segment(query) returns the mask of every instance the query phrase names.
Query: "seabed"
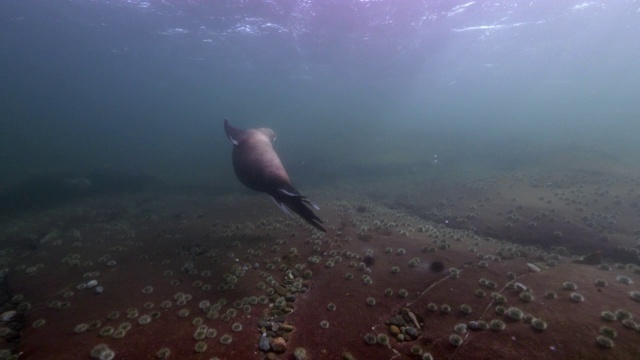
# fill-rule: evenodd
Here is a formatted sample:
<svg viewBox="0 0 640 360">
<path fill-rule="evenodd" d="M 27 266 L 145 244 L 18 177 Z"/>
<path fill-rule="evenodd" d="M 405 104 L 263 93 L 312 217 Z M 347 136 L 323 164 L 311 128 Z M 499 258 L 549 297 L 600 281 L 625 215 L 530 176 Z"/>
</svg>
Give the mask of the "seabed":
<svg viewBox="0 0 640 360">
<path fill-rule="evenodd" d="M 431 181 L 409 176 L 390 177 L 362 184 L 355 182 L 299 189 L 322 206 L 319 213 L 329 231 L 320 234 L 296 218 L 286 216 L 262 194 L 247 193 L 218 196 L 204 192 L 140 193 L 82 200 L 60 207 L 3 220 L 0 259 L 3 268 L 1 342 L 5 358 L 34 359 L 88 359 L 112 356 L 103 349 L 112 349 L 116 359 L 157 359 L 162 348 L 169 349 L 168 359 L 428 359 L 427 352 L 435 359 L 638 359 L 640 337 L 640 292 L 639 230 L 640 200 L 640 177 L 624 166 L 574 167 L 566 168 L 550 166 L 500 172 L 482 176 Z M 504 322 L 504 330 L 472 329 L 495 320 Z M 511 307 L 521 309 L 524 317 L 516 321 L 503 312 Z M 610 322 L 602 317 L 605 310 L 618 315 Z M 127 321 L 131 329 L 116 332 Z M 543 330 L 531 324 L 547 323 Z M 94 279 L 98 285 L 86 287 Z"/>
</svg>

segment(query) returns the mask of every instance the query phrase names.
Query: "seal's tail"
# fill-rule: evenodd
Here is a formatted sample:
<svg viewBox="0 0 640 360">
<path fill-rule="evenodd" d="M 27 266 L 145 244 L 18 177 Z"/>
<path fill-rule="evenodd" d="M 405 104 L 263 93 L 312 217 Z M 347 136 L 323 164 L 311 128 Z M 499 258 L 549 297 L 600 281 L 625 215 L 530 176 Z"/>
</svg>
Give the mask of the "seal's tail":
<svg viewBox="0 0 640 360">
<path fill-rule="evenodd" d="M 324 222 L 307 206 L 309 206 L 319 211 L 319 207 L 314 203 L 310 201 L 307 197 L 303 196 L 294 188 L 290 185 L 286 185 L 280 187 L 270 194 L 275 203 L 286 213 L 289 214 L 287 208 L 290 209 L 301 217 L 317 229 L 323 232 L 327 231 L 319 224 Z"/>
</svg>

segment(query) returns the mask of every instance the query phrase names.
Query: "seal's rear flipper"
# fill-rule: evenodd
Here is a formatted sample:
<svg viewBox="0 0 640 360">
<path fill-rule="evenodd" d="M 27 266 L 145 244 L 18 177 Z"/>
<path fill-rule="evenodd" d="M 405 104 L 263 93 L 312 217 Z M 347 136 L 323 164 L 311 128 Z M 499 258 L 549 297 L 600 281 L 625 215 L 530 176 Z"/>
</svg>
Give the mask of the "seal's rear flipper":
<svg viewBox="0 0 640 360">
<path fill-rule="evenodd" d="M 276 204 L 288 214 L 290 213 L 285 209 L 288 208 L 297 214 L 310 224 L 320 231 L 325 232 L 327 231 L 319 224 L 323 222 L 307 205 L 312 207 L 317 210 L 319 210 L 318 206 L 312 202 L 306 197 L 301 195 L 296 189 L 289 185 L 279 187 L 276 191 L 270 193 Z"/>
<path fill-rule="evenodd" d="M 285 207 L 284 203 L 280 202 L 277 200 L 272 196 L 271 197 L 272 199 L 277 206 L 286 214 L 293 217 L 286 206 Z"/>
</svg>

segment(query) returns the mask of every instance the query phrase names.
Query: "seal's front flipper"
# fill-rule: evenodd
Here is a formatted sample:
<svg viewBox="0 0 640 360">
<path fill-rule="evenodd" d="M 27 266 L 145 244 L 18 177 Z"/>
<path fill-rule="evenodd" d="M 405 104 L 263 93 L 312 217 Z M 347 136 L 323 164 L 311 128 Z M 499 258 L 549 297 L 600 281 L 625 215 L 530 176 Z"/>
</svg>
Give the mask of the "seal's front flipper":
<svg viewBox="0 0 640 360">
<path fill-rule="evenodd" d="M 271 195 L 277 205 L 287 213 L 286 208 L 288 208 L 297 214 L 310 224 L 320 231 L 325 232 L 327 231 L 319 224 L 323 222 L 307 205 L 312 207 L 317 210 L 320 208 L 312 202 L 306 197 L 301 195 L 296 189 L 289 185 L 279 187 L 276 191 L 274 191 Z"/>
<path fill-rule="evenodd" d="M 237 145 L 243 140 L 245 131 L 240 129 L 235 128 L 230 125 L 227 119 L 226 120 L 225 118 L 224 123 L 225 132 L 227 136 L 234 145 Z"/>
</svg>

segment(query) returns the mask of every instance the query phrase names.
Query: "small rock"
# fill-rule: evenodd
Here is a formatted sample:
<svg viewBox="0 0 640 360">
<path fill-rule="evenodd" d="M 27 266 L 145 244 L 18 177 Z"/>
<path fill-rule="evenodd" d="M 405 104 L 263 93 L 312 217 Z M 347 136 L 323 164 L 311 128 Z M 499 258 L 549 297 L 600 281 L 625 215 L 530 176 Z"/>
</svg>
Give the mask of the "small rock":
<svg viewBox="0 0 640 360">
<path fill-rule="evenodd" d="M 404 329 L 404 334 L 412 338 L 413 339 L 417 339 L 419 336 L 418 330 L 416 328 L 409 326 Z"/>
<path fill-rule="evenodd" d="M 397 327 L 401 327 L 406 325 L 406 322 L 401 315 L 396 315 L 389 320 L 389 324 L 399 326 Z"/>
<path fill-rule="evenodd" d="M 91 288 L 97 286 L 98 283 L 97 280 L 90 280 L 90 281 L 86 283 L 86 288 Z"/>
<path fill-rule="evenodd" d="M 281 337 L 278 337 L 274 338 L 271 344 L 271 347 L 274 352 L 278 353 L 282 353 L 286 351 L 286 341 Z"/>
<path fill-rule="evenodd" d="M 258 322 L 258 326 L 262 328 L 262 327 L 266 328 L 270 328 L 271 324 L 271 322 L 265 319 L 260 319 Z"/>
<path fill-rule="evenodd" d="M 265 335 L 264 335 L 260 337 L 259 344 L 259 349 L 264 352 L 268 351 L 270 349 L 270 345 L 269 338 Z"/>
<path fill-rule="evenodd" d="M 101 286 L 96 286 L 94 290 L 95 294 L 101 294 L 104 290 L 105 289 Z"/>
<path fill-rule="evenodd" d="M 292 325 L 286 324 L 281 324 L 280 326 L 280 330 L 287 332 L 290 332 L 294 330 L 295 329 Z"/>
<path fill-rule="evenodd" d="M 390 325 L 389 328 L 390 333 L 394 335 L 395 336 L 399 334 L 400 334 L 400 332 L 399 328 L 395 325 Z"/>
</svg>

